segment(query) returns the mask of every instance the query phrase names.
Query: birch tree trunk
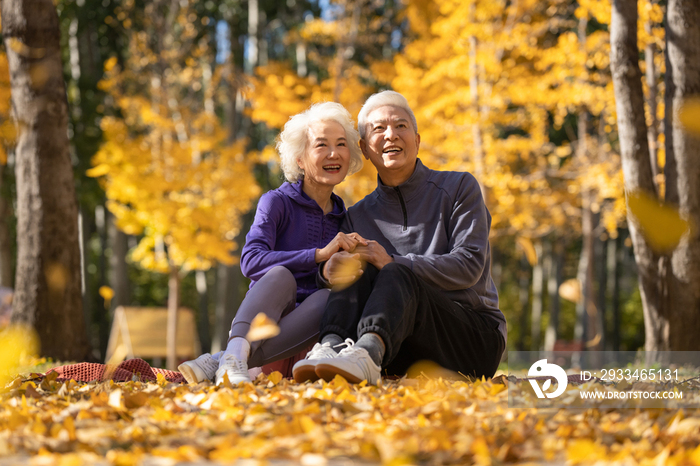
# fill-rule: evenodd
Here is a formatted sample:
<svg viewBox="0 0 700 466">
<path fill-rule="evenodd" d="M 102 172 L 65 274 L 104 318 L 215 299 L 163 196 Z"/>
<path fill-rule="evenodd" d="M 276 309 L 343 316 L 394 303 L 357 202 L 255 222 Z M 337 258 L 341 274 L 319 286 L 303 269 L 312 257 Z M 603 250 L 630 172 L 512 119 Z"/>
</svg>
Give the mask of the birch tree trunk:
<svg viewBox="0 0 700 466">
<path fill-rule="evenodd" d="M 67 106 L 60 51 L 60 34 L 58 17 L 54 4 L 49 0 L 4 0 L 2 4 L 2 29 L 8 57 L 14 117 L 18 128 L 18 140 L 16 153 L 18 257 L 13 321 L 34 325 L 41 343 L 41 354 L 63 360 L 87 360 L 90 351 L 82 308 L 78 230 L 78 213 L 67 131 Z"/>
</svg>

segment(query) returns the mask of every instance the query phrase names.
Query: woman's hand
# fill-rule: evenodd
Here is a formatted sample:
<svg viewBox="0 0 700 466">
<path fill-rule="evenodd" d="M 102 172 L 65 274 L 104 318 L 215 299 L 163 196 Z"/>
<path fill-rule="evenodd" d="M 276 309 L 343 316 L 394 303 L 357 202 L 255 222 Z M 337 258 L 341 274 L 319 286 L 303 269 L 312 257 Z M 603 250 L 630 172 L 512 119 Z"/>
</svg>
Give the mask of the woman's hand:
<svg viewBox="0 0 700 466">
<path fill-rule="evenodd" d="M 324 261 L 328 261 L 334 253 L 341 251 L 352 252 L 358 244 L 359 245 L 366 246 L 369 242 L 357 233 L 346 233 L 339 232 L 334 239 L 329 242 L 323 249 L 316 249 L 315 256 L 315 262 L 320 263 Z"/>
</svg>

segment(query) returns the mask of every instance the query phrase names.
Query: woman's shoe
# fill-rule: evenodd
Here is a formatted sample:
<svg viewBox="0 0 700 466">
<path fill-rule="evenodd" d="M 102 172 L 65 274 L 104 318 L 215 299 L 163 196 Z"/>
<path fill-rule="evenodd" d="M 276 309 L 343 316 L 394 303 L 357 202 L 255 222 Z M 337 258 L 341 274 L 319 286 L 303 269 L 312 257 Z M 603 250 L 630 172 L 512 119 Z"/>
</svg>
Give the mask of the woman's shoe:
<svg viewBox="0 0 700 466">
<path fill-rule="evenodd" d="M 219 362 L 214 359 L 211 354 L 206 353 L 193 360 L 184 362 L 177 367 L 189 384 L 196 384 L 206 380 L 212 380 L 219 366 Z"/>
<path fill-rule="evenodd" d="M 224 354 L 221 358 L 219 363 L 218 370 L 216 370 L 216 386 L 223 384 L 225 375 L 227 375 L 230 383 L 234 385 L 244 382 L 252 382 L 248 370 L 247 362 L 239 359 L 235 356 L 230 354 Z"/>
</svg>

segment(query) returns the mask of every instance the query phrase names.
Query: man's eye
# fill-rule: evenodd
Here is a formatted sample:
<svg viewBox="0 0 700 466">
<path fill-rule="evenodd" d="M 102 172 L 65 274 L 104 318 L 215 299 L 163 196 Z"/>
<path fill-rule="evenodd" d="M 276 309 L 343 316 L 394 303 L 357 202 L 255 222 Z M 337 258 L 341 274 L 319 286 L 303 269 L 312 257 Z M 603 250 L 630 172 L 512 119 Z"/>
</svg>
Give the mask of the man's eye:
<svg viewBox="0 0 700 466">
<path fill-rule="evenodd" d="M 377 126 L 372 129 L 376 132 L 379 132 L 384 130 L 384 127 L 382 126 Z"/>
</svg>

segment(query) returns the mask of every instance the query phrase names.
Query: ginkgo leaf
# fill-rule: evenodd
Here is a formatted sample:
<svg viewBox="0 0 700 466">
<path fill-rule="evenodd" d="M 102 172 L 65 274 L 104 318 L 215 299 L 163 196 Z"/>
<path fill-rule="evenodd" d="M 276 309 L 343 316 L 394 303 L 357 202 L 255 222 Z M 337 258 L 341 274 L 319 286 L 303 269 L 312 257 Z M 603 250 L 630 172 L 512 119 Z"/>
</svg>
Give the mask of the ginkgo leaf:
<svg viewBox="0 0 700 466">
<path fill-rule="evenodd" d="M 696 135 L 700 136 L 700 98 L 691 98 L 683 103 L 679 111 L 679 118 L 686 130 Z"/>
<path fill-rule="evenodd" d="M 661 253 L 670 251 L 676 248 L 682 237 L 689 229 L 689 222 L 681 217 L 677 209 L 659 202 L 650 195 L 640 192 L 628 193 L 628 204 L 631 212 L 637 220 L 640 226 L 642 235 L 646 238 L 651 248 L 657 252 Z"/>
<path fill-rule="evenodd" d="M 267 339 L 277 336 L 280 332 L 279 326 L 263 312 L 259 312 L 253 319 L 249 330 L 245 338 L 250 342 Z"/>
<path fill-rule="evenodd" d="M 561 284 L 558 291 L 560 296 L 562 298 L 575 303 L 580 302 L 581 298 L 581 284 L 579 280 L 575 278 L 564 281 L 562 284 Z"/>
<path fill-rule="evenodd" d="M 516 240 L 517 245 L 522 249 L 525 254 L 528 261 L 531 266 L 535 266 L 537 264 L 538 256 L 535 248 L 532 242 L 529 238 L 525 237 L 519 236 Z"/>
</svg>

